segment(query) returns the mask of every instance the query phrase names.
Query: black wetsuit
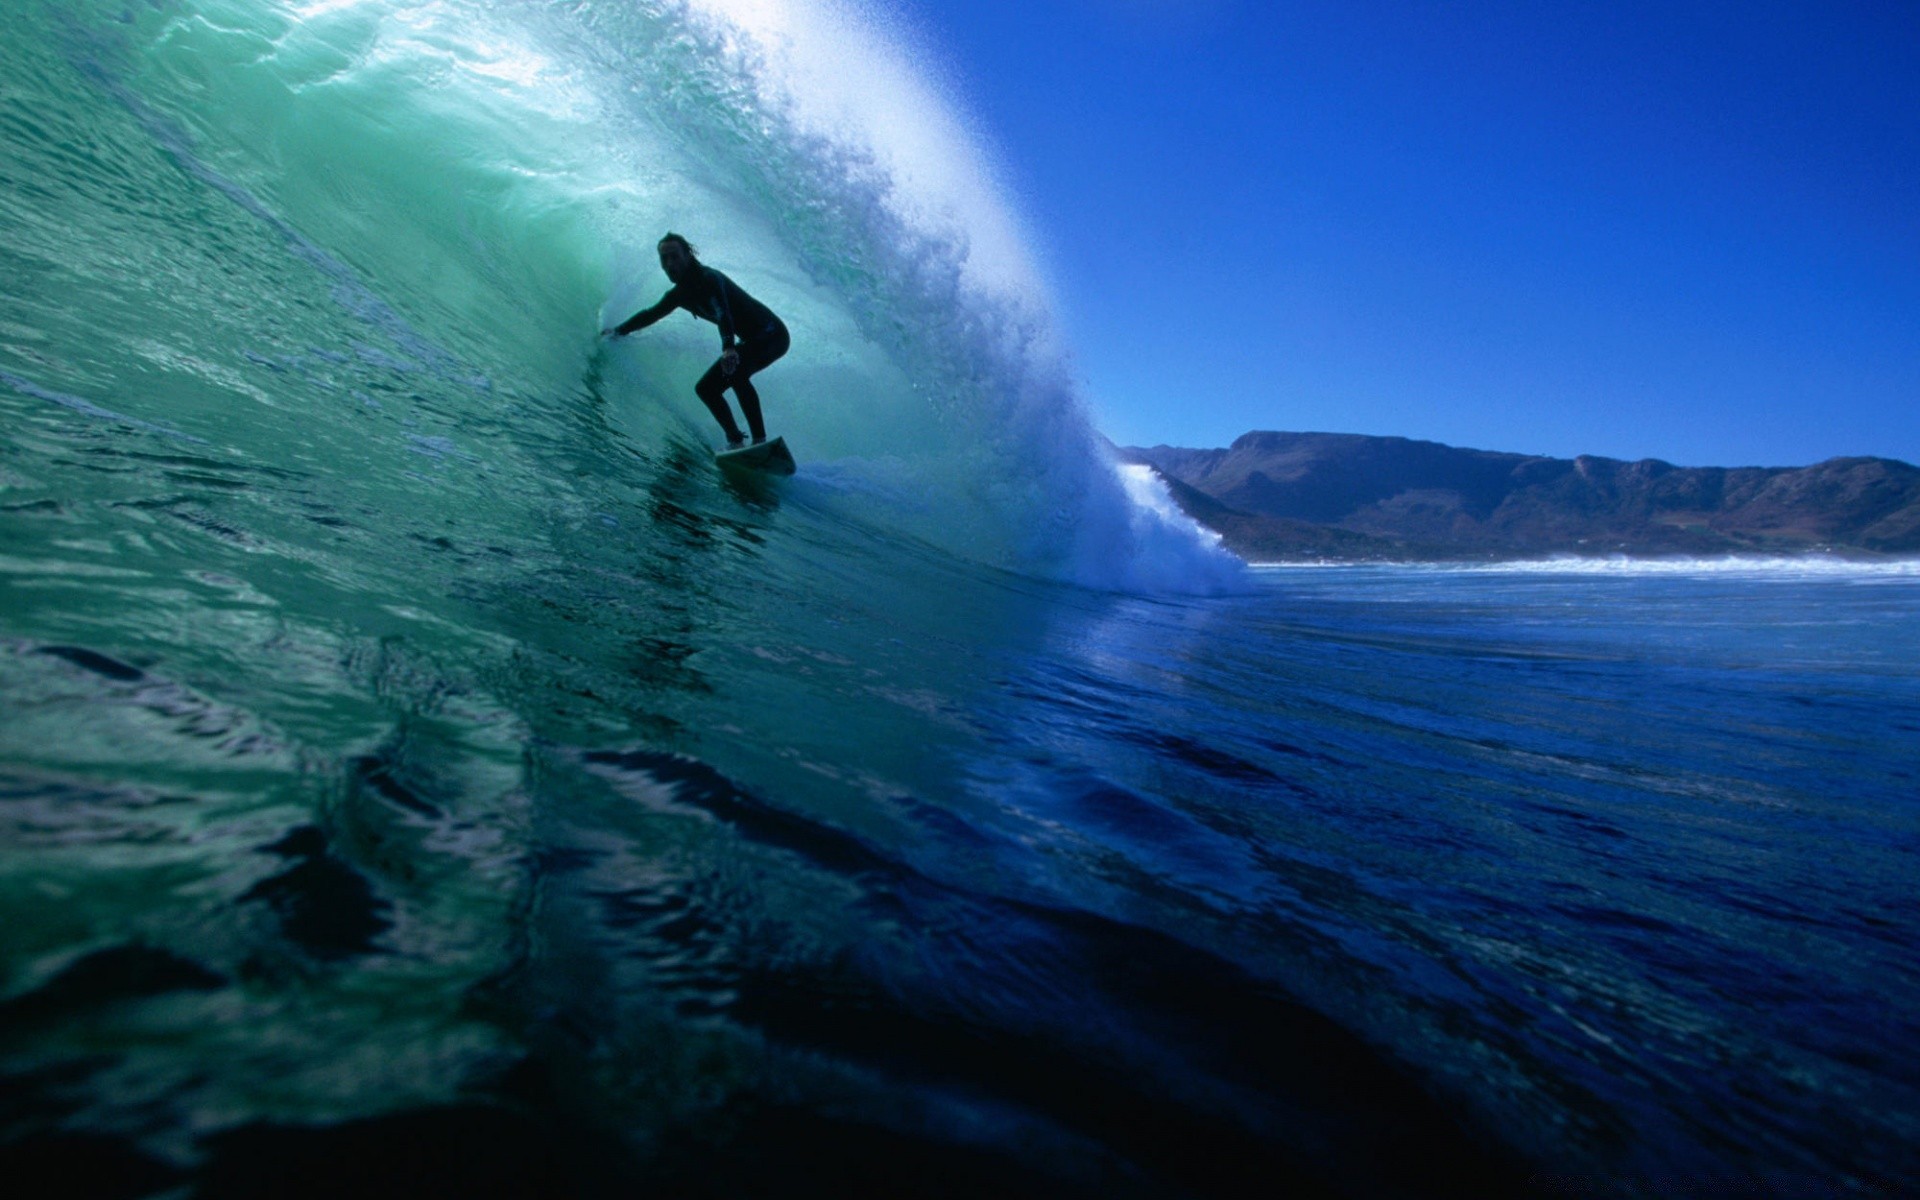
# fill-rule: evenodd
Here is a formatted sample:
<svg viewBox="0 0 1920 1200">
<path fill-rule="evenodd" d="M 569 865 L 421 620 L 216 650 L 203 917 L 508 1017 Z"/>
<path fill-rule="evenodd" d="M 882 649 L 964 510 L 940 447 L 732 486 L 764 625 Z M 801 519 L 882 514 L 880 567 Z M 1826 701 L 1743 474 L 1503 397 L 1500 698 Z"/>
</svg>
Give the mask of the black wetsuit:
<svg viewBox="0 0 1920 1200">
<path fill-rule="evenodd" d="M 714 269 L 696 263 L 689 277 L 679 281 L 655 305 L 632 316 L 614 330 L 623 335 L 645 328 L 678 308 L 718 325 L 723 350 L 738 349 L 738 363 L 731 375 L 724 374 L 722 361 L 716 361 L 696 384 L 696 392 L 722 426 L 731 442 L 741 437 L 724 400 L 724 391 L 731 386 L 739 400 L 755 441 L 764 440 L 765 432 L 758 396 L 749 377 L 784 355 L 791 345 L 788 330 L 772 311 L 739 288 L 729 277 Z"/>
</svg>

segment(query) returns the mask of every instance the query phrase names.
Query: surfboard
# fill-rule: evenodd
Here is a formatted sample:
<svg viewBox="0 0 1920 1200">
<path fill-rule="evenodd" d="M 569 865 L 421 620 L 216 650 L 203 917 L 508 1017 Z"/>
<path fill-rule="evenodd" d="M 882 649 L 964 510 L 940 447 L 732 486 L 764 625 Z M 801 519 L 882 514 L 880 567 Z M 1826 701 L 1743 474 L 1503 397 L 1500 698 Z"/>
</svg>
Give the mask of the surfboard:
<svg viewBox="0 0 1920 1200">
<path fill-rule="evenodd" d="M 781 436 L 766 442 L 716 453 L 715 461 L 724 467 L 757 471 L 770 474 L 791 475 L 796 472 L 796 462 Z"/>
</svg>

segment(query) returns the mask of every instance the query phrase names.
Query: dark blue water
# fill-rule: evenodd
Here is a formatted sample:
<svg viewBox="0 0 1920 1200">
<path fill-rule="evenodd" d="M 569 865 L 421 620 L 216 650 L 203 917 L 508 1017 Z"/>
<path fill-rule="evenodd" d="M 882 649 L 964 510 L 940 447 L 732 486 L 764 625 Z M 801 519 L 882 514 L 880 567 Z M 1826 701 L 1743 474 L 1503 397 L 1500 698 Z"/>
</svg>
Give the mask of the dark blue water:
<svg viewBox="0 0 1920 1200">
<path fill-rule="evenodd" d="M 1181 935 L 1271 980 L 1419 1067 L 1542 1168 L 1630 1183 L 1680 1175 L 1848 1189 L 1913 1178 L 1916 1074 L 1916 767 L 1920 767 L 1920 580 L 1907 571 L 1736 570 L 1686 569 L 1451 570 L 1368 568 L 1271 572 L 1259 597 L 1111 618 L 1069 654 L 1018 673 L 1008 692 L 1016 752 L 980 765 L 980 786 L 1059 830 L 1082 872 L 1134 897 L 1173 894 L 1189 909 Z"/>
</svg>

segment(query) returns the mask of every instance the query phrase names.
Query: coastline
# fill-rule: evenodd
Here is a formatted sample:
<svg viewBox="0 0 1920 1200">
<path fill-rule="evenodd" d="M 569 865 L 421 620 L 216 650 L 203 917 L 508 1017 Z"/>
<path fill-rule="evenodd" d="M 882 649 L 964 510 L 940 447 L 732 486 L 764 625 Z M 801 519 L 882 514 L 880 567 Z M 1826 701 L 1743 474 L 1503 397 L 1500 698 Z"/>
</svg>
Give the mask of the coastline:
<svg viewBox="0 0 1920 1200">
<path fill-rule="evenodd" d="M 1736 573 L 1840 576 L 1859 575 L 1920 576 L 1920 557 L 1893 557 L 1863 558 L 1820 554 L 1801 555 L 1690 557 L 1663 557 L 1623 555 L 1469 560 L 1463 559 L 1340 559 L 1246 560 L 1249 569 L 1263 571 L 1370 568 L 1494 573 L 1685 575 Z"/>
<path fill-rule="evenodd" d="M 1585 455 L 1569 459 L 1461 448 L 1407 439 L 1347 434 L 1252 432 L 1223 449 L 1112 447 L 1116 462 L 1153 473 L 1171 504 L 1220 537 L 1224 547 L 1250 563 L 1299 561 L 1473 563 L 1561 558 L 1710 559 L 1722 558 L 1817 559 L 1881 562 L 1920 558 L 1920 468 L 1895 459 L 1866 457 L 1833 459 L 1803 467 L 1679 467 L 1653 459 L 1628 462 Z"/>
</svg>

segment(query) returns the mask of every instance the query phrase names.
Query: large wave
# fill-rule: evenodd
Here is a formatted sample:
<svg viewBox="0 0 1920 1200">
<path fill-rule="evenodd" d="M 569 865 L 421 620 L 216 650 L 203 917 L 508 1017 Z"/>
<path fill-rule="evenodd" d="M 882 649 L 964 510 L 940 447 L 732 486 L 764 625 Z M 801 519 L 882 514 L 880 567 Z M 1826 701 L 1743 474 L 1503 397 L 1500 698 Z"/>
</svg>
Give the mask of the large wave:
<svg viewBox="0 0 1920 1200">
<path fill-rule="evenodd" d="M 154 327 L 132 358 L 193 373 L 217 388 L 169 415 L 182 429 L 230 426 L 234 393 L 271 405 L 274 372 L 381 400 L 324 363 L 342 351 L 392 374 L 400 391 L 432 398 L 396 445 L 496 472 L 538 434 L 514 418 L 590 378 L 616 432 L 643 453 L 716 436 L 689 386 L 715 350 L 712 329 L 682 317 L 615 346 L 596 345 L 599 324 L 649 303 L 665 288 L 650 248 L 661 231 L 678 230 L 788 320 L 797 349 L 763 379 L 770 420 L 808 464 L 797 491 L 825 511 L 890 528 L 984 563 L 1102 588 L 1203 593 L 1235 585 L 1240 565 L 1167 503 L 1140 502 L 1108 456 L 1071 381 L 1070 360 L 1049 320 L 1045 285 L 988 157 L 896 32 L 856 10 L 821 2 L 490 5 L 463 0 L 194 1 L 129 11 L 124 41 L 74 26 L 99 77 L 188 174 L 251 221 L 317 271 L 334 311 L 318 313 L 312 285 L 282 264 L 237 262 L 231 246 L 193 245 L 195 288 L 163 297 L 174 311 L 107 314 L 112 298 L 90 297 L 99 315 Z M 358 437 L 313 408 L 281 415 L 278 436 L 310 445 Z M 125 388 L 127 370 L 105 370 L 114 379 L 33 378 L 34 385 L 85 399 Z M 207 296 L 207 280 L 223 275 L 250 294 Z M 183 313 L 195 301 L 254 312 Z"/>
</svg>

